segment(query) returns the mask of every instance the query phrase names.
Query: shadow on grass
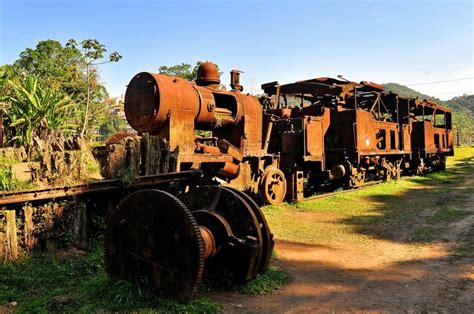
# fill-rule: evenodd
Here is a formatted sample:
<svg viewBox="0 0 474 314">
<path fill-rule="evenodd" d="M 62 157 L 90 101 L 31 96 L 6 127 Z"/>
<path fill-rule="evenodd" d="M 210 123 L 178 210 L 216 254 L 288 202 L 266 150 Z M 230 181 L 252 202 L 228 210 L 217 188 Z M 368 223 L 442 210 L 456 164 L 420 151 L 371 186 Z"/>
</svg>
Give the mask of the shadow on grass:
<svg viewBox="0 0 474 314">
<path fill-rule="evenodd" d="M 362 197 L 366 202 L 374 204 L 375 208 L 365 215 L 352 215 L 341 220 L 341 222 L 351 227 L 354 232 L 373 237 L 402 242 L 430 242 L 438 237 L 443 229 L 448 228 L 450 223 L 457 221 L 474 214 L 474 211 L 466 210 L 465 205 L 469 198 L 474 192 L 474 186 L 466 184 L 467 177 L 474 173 L 474 163 L 470 157 L 463 160 L 465 166 L 452 168 L 447 171 L 432 172 L 424 176 L 405 179 L 412 183 L 412 187 L 405 189 L 400 193 L 393 193 L 390 189 L 390 184 L 398 183 L 387 183 L 387 190 L 379 189 L 377 194 L 363 192 Z"/>
</svg>

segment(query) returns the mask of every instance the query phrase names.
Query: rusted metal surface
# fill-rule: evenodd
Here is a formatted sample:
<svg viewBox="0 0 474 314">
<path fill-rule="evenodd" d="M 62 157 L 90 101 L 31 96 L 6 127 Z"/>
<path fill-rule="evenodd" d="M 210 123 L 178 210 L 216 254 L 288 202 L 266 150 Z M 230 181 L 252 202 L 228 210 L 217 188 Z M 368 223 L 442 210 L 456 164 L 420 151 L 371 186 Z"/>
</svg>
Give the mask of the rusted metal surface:
<svg viewBox="0 0 474 314">
<path fill-rule="evenodd" d="M 341 180 L 348 187 L 358 187 L 369 181 L 398 179 L 405 164 L 409 164 L 407 170 L 423 163 L 435 167 L 442 168 L 446 157 L 452 153 L 452 136 L 450 111 L 442 108 L 431 102 L 406 98 L 384 90 L 384 85 L 366 81 L 358 83 L 337 79 L 322 77 L 283 85 L 273 82 L 261 85 L 266 94 L 263 103 L 267 113 L 277 117 L 270 141 L 270 153 L 280 153 L 280 166 L 289 182 L 288 187 L 288 195 L 293 201 L 301 198 L 303 186 L 299 181 L 300 175 L 312 182 L 323 182 L 329 180 Z M 417 108 L 423 108 L 423 121 L 417 121 Z M 438 123 L 435 118 L 442 119 L 445 123 Z M 429 122 L 425 121 L 427 114 L 431 117 Z"/>
<path fill-rule="evenodd" d="M 274 163 L 275 157 L 266 153 L 266 147 L 263 143 L 263 111 L 258 98 L 241 93 L 243 89 L 240 83 L 240 71 L 235 70 L 231 72 L 232 91 L 227 91 L 219 87 L 220 80 L 217 66 L 211 63 L 203 63 L 198 70 L 198 76 L 194 83 L 178 78 L 159 74 L 139 73 L 131 81 L 127 89 L 125 99 L 125 112 L 130 125 L 139 132 L 147 132 L 158 136 L 166 141 L 172 151 L 179 150 L 176 170 L 202 169 L 208 177 L 216 176 L 230 182 L 231 186 L 244 190 L 258 192 L 265 168 Z M 196 136 L 198 130 L 212 136 Z M 249 166 L 253 171 L 247 171 Z"/>
<path fill-rule="evenodd" d="M 196 180 L 202 177 L 202 171 L 198 170 L 189 170 L 180 172 L 138 177 L 135 183 L 125 184 L 120 180 L 116 179 L 112 180 L 104 180 L 80 185 L 64 187 L 58 187 L 21 191 L 0 192 L 0 205 L 5 205 L 43 200 L 49 200 L 81 195 L 110 193 L 119 192 L 122 190 L 131 191 L 155 186 L 163 183 Z"/>
<path fill-rule="evenodd" d="M 214 243 L 204 244 L 216 248 L 206 262 L 208 273 L 212 274 L 227 269 L 237 281 L 247 281 L 255 278 L 258 273 L 266 271 L 273 247 L 273 237 L 263 216 L 258 205 L 243 193 L 227 187 L 211 186 L 202 186 L 194 189 L 180 197 L 194 216 L 198 224 L 208 230 L 212 237 L 204 236 L 204 240 L 208 242 L 213 239 Z"/>
</svg>

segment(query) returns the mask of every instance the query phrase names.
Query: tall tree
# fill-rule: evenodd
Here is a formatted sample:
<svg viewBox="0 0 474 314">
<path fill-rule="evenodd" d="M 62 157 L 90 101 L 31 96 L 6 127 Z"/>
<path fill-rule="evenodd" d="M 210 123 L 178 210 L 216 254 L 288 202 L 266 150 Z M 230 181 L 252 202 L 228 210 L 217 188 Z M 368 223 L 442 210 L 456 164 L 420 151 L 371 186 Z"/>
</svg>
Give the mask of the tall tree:
<svg viewBox="0 0 474 314">
<path fill-rule="evenodd" d="M 84 136 L 88 123 L 89 114 L 91 98 L 91 78 L 92 72 L 97 73 L 95 68 L 96 66 L 112 62 L 117 62 L 123 57 L 117 52 L 113 52 L 108 56 L 108 60 L 104 60 L 104 53 L 108 50 L 106 50 L 105 46 L 95 39 L 84 39 L 80 44 L 83 55 L 85 60 L 86 66 L 86 80 L 87 84 L 86 103 L 84 117 L 80 134 Z M 66 48 L 70 48 L 77 49 L 77 43 L 74 39 L 70 39 L 66 45 Z"/>
<path fill-rule="evenodd" d="M 79 133 L 88 138 L 97 130 L 98 125 L 106 111 L 104 100 L 109 96 L 106 90 L 99 80 L 98 65 L 110 62 L 118 62 L 122 57 L 116 52 L 111 53 L 105 60 L 106 47 L 95 39 L 87 39 L 78 44 L 76 40 L 71 39 L 63 46 L 59 41 L 53 40 L 40 41 L 35 48 L 28 48 L 20 54 L 20 58 L 14 63 L 13 68 L 19 73 L 26 75 L 33 75 L 56 91 L 69 96 L 77 105 L 77 111 L 75 117 Z M 0 72 L 0 85 L 1 83 L 1 70 Z"/>
</svg>

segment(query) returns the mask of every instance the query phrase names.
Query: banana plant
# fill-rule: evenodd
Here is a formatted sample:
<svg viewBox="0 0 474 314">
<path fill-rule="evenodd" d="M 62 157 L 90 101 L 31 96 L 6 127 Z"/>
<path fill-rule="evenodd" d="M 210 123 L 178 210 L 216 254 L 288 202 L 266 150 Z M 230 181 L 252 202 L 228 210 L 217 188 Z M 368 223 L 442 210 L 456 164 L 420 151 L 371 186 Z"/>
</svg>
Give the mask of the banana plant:
<svg viewBox="0 0 474 314">
<path fill-rule="evenodd" d="M 12 136 L 11 141 L 28 147 L 31 143 L 33 134 L 37 131 L 44 130 L 49 130 L 67 133 L 78 127 L 74 124 L 75 116 L 74 118 L 75 105 L 70 98 L 52 90 L 51 88 L 42 86 L 36 76 L 29 76 L 21 81 L 8 80 L 8 84 L 11 86 L 12 94 L 4 98 L 9 105 L 6 111 L 5 121 L 7 129 Z"/>
</svg>

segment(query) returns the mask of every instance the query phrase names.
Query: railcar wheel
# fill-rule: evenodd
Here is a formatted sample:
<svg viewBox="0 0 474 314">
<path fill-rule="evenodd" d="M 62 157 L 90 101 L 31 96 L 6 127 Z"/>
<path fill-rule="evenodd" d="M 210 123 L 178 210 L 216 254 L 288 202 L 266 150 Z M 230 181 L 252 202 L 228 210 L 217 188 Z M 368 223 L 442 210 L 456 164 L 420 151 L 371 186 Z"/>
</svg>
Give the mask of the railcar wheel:
<svg viewBox="0 0 474 314">
<path fill-rule="evenodd" d="M 261 227 L 261 223 L 257 217 L 251 204 L 235 190 L 218 186 L 202 186 L 193 189 L 181 196 L 182 201 L 186 204 L 196 219 L 199 225 L 204 227 L 211 231 L 215 240 L 215 251 L 206 262 L 206 272 L 212 274 L 220 273 L 224 269 L 228 270 L 237 281 L 247 281 L 255 278 L 262 265 L 262 259 L 266 262 L 266 258 L 268 247 L 268 243 L 265 248 L 263 233 L 268 242 L 268 234 L 264 234 L 269 230 Z"/>
<path fill-rule="evenodd" d="M 263 198 L 266 203 L 273 205 L 278 205 L 282 203 L 285 198 L 287 189 L 287 184 L 286 179 L 283 172 L 279 168 L 271 167 L 266 169 L 263 177 L 261 189 L 261 193 Z"/>
<path fill-rule="evenodd" d="M 145 279 L 156 290 L 167 296 L 185 300 L 191 298 L 202 278 L 204 263 L 204 250 L 203 239 L 198 225 L 192 214 L 182 202 L 174 196 L 166 192 L 158 190 L 142 190 L 133 193 L 124 198 L 110 216 L 106 236 L 106 267 L 109 274 L 117 278 L 138 281 Z"/>
</svg>

